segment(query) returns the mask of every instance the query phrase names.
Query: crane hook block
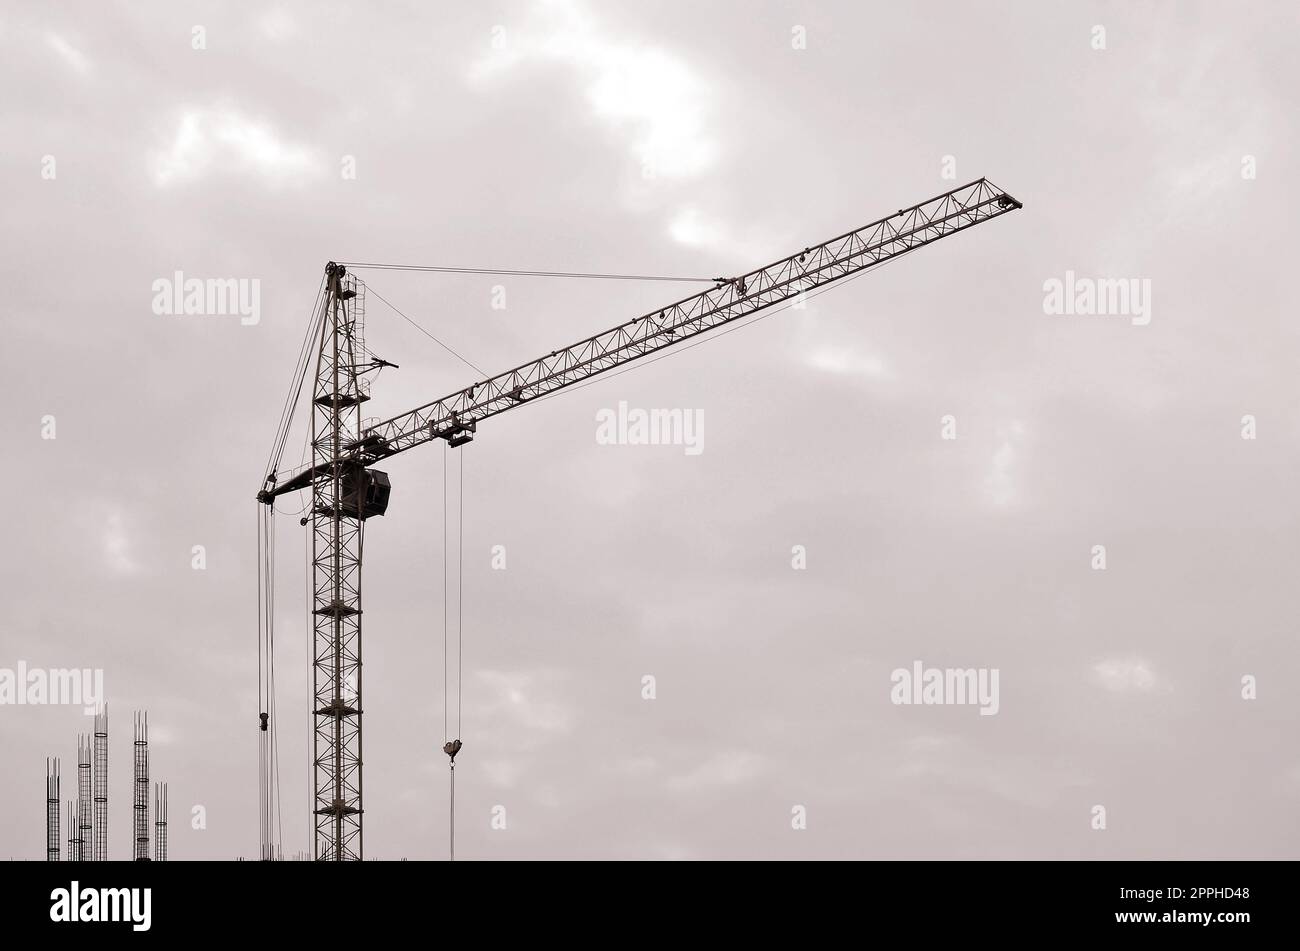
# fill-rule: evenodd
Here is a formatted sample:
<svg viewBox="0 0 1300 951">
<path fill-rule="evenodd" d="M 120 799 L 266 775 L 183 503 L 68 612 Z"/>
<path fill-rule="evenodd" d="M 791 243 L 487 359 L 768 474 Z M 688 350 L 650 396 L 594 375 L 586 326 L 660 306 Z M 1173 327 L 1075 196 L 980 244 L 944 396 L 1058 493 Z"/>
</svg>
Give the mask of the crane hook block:
<svg viewBox="0 0 1300 951">
<path fill-rule="evenodd" d="M 260 714 L 260 728 L 262 732 L 267 732 L 268 728 L 269 714 L 264 712 Z"/>
<path fill-rule="evenodd" d="M 459 753 L 462 748 L 462 742 L 458 739 L 446 742 L 442 750 L 450 757 L 452 762 L 454 763 L 455 756 Z"/>
</svg>

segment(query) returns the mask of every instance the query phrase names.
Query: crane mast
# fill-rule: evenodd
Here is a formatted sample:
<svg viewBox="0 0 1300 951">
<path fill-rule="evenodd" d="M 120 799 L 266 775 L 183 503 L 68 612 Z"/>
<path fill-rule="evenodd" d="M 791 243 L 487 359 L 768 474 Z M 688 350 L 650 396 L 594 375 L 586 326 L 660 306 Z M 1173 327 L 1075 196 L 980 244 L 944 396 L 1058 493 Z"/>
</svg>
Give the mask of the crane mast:
<svg viewBox="0 0 1300 951">
<path fill-rule="evenodd" d="M 314 644 L 314 770 L 315 855 L 323 861 L 362 858 L 362 644 L 361 571 L 365 520 L 387 511 L 390 479 L 372 465 L 416 446 L 442 438 L 453 449 L 472 440 L 481 421 L 810 292 L 1022 207 L 1011 195 L 982 178 L 745 274 L 716 280 L 714 287 L 371 426 L 362 425 L 361 407 L 368 399 L 364 342 L 359 340 L 365 285 L 340 264 L 327 265 L 312 395 L 312 465 L 280 482 L 272 470 L 256 498 L 267 506 L 286 493 L 311 489 Z"/>
<path fill-rule="evenodd" d="M 362 852 L 362 716 L 361 561 L 365 519 L 375 512 L 362 504 L 362 495 L 379 479 L 358 466 L 331 465 L 329 477 L 312 484 L 311 520 L 313 603 L 313 772 L 317 858 L 324 860 L 360 859 Z M 311 440 L 315 465 L 336 461 L 361 430 L 361 408 L 370 396 L 359 363 L 358 330 L 362 314 L 364 285 L 333 263 L 327 268 L 326 317 L 322 322 L 315 369 Z"/>
</svg>

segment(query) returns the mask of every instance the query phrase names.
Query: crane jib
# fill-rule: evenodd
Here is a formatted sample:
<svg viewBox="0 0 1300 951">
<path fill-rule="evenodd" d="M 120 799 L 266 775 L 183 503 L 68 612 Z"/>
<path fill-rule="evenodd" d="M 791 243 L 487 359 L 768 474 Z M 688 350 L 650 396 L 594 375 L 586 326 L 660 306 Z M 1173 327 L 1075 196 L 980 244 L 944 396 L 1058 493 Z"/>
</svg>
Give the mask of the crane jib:
<svg viewBox="0 0 1300 951">
<path fill-rule="evenodd" d="M 271 484 L 257 496 L 263 501 L 310 486 L 320 478 L 332 478 L 335 466 L 366 465 L 430 441 L 444 438 L 452 448 L 471 441 L 479 421 L 761 311 L 1022 207 L 1014 197 L 981 178 L 763 267 L 732 278 L 720 278 L 712 288 L 463 389 L 411 411 L 367 427 L 331 461 L 301 471 L 281 484 Z"/>
</svg>

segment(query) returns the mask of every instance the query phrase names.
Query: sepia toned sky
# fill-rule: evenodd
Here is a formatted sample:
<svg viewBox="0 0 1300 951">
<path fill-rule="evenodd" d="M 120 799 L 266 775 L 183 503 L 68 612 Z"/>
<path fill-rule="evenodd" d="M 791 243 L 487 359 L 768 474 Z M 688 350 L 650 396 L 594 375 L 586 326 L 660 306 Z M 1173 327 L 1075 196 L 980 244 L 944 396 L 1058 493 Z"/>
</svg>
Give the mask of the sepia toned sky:
<svg viewBox="0 0 1300 951">
<path fill-rule="evenodd" d="M 130 711 L 149 709 L 154 777 L 170 782 L 172 859 L 257 856 L 256 506 L 254 501 L 324 265 L 331 260 L 706 277 L 740 273 L 985 175 L 1025 207 L 725 337 L 484 423 L 464 460 L 464 693 L 456 803 L 458 858 L 1293 858 L 1300 852 L 1297 600 L 1300 333 L 1295 318 L 1296 13 L 1293 4 L 631 2 L 6 4 L 0 16 L 5 255 L 0 436 L 5 447 L 0 668 L 101 668 L 112 713 L 110 855 L 130 855 Z M 430 445 L 392 459 L 389 513 L 368 523 L 365 574 L 365 841 L 367 858 L 446 857 L 448 782 L 444 743 L 442 446 Z M 694 285 L 361 271 L 371 289 L 480 368 L 501 371 L 684 296 Z M 293 500 L 278 509 L 278 694 L 285 853 L 309 849 L 304 547 Z M 44 757 L 62 755 L 69 790 L 80 706 L 0 706 L 0 857 L 42 858 Z M 388 360 L 366 414 L 388 417 L 473 383 L 478 375 L 371 295 L 365 337 Z M 891 703 L 891 672 L 915 665 L 998 670 L 999 708 Z M 259 282 L 258 317 L 155 314 L 152 284 L 175 275 Z M 1149 319 L 1045 313 L 1045 283 L 1077 278 L 1149 282 Z M 703 448 L 599 444 L 597 416 L 620 405 L 694 413 Z"/>
</svg>

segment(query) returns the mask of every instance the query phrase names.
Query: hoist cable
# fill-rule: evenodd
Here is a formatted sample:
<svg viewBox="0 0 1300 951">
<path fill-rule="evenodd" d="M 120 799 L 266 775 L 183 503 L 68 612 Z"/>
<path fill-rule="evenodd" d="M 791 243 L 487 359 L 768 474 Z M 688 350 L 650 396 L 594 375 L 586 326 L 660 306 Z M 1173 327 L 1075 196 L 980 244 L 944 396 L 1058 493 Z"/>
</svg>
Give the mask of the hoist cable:
<svg viewBox="0 0 1300 951">
<path fill-rule="evenodd" d="M 266 469 L 267 475 L 278 469 L 292 423 L 292 418 L 300 399 L 311 348 L 311 342 L 315 337 L 323 310 L 321 304 L 326 285 L 326 278 L 322 276 L 312 313 L 295 365 L 294 374 L 280 414 L 276 435 Z"/>
<path fill-rule="evenodd" d="M 274 755 L 270 717 L 270 708 L 272 704 L 272 684 L 274 680 L 272 669 L 274 634 L 272 623 L 274 612 L 272 601 L 274 582 L 272 576 L 274 562 L 272 532 L 274 521 L 270 514 L 270 508 L 266 506 L 266 563 L 265 568 L 266 588 L 266 688 L 262 709 L 266 716 L 266 729 L 262 739 L 266 745 L 266 843 L 264 859 L 272 859 L 275 849 L 274 842 L 273 823 L 276 819 L 272 797 L 274 793 Z"/>
<path fill-rule="evenodd" d="M 262 602 L 263 592 L 263 578 L 261 573 L 263 566 L 263 540 L 264 514 L 262 505 L 258 502 L 257 509 L 257 604 L 258 620 L 257 641 L 258 663 L 258 678 L 257 682 L 258 696 L 258 711 L 262 709 L 262 682 L 263 624 L 264 614 Z"/>
<path fill-rule="evenodd" d="M 257 633 L 257 661 L 258 665 L 257 688 L 257 707 L 260 721 L 260 713 L 263 707 L 262 699 L 263 685 L 262 667 L 263 657 L 263 626 L 264 622 L 263 595 L 263 573 L 264 569 L 263 546 L 263 534 L 265 518 L 262 506 L 259 502 L 257 513 L 257 610 L 258 614 Z M 258 740 L 258 798 L 259 820 L 259 852 L 264 855 L 266 832 L 264 807 L 265 799 L 265 743 L 259 727 Z"/>
<path fill-rule="evenodd" d="M 268 566 L 268 661 L 269 673 L 268 696 L 270 762 L 271 774 L 269 778 L 272 815 L 275 833 L 271 846 L 271 859 L 277 858 L 278 846 L 283 840 L 280 771 L 276 701 L 274 616 L 274 581 L 276 564 L 275 525 L 272 506 L 267 506 L 269 543 Z"/>
<path fill-rule="evenodd" d="M 275 700 L 274 581 L 275 559 L 274 514 L 271 507 L 259 505 L 257 574 L 258 601 L 259 806 L 260 851 L 262 860 L 273 860 L 276 856 L 276 844 L 282 840 L 282 805 L 280 801 L 280 778 Z"/>
<path fill-rule="evenodd" d="M 268 672 L 269 668 L 268 639 L 269 602 L 271 597 L 268 556 L 269 546 L 269 518 L 266 507 L 259 505 L 258 518 L 258 555 L 257 562 L 258 584 L 258 672 L 259 750 L 259 848 L 261 860 L 268 858 L 268 845 L 271 834 L 271 817 L 269 813 L 271 770 L 270 748 L 268 731 L 260 726 L 268 709 Z"/>
<path fill-rule="evenodd" d="M 458 705 L 458 740 L 462 735 L 463 660 L 463 529 L 464 507 L 464 447 L 460 447 L 459 462 L 458 494 L 459 498 L 458 533 L 458 661 L 457 685 Z"/>
<path fill-rule="evenodd" d="M 447 543 L 447 449 L 444 441 L 443 446 L 443 513 L 443 620 L 443 634 L 444 700 L 444 743 L 449 739 L 448 734 L 448 620 Z"/>
<path fill-rule="evenodd" d="M 307 854 L 315 859 L 315 828 L 312 819 L 315 807 L 314 797 L 315 775 L 315 685 L 314 681 L 315 665 L 314 659 L 315 637 L 313 606 L 313 543 L 304 535 L 305 570 L 304 575 L 305 585 L 306 645 L 305 654 L 306 666 L 305 694 L 309 700 L 307 707 L 307 739 L 306 750 L 307 756 L 306 787 L 309 842 Z"/>
</svg>

